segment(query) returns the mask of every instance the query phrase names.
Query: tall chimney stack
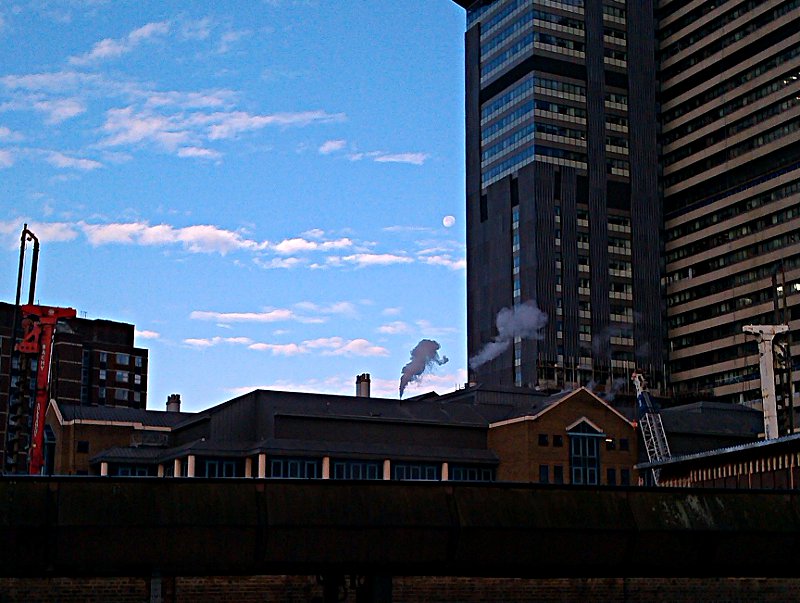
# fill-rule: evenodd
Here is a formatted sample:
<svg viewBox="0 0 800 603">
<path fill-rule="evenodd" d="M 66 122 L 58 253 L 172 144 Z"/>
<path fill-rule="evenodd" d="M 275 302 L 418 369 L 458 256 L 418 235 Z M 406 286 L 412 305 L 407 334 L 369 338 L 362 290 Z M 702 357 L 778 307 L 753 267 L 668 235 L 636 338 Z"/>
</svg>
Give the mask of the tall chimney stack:
<svg viewBox="0 0 800 603">
<path fill-rule="evenodd" d="M 356 380 L 356 397 L 363 397 L 370 398 L 370 376 L 367 372 L 363 374 L 357 375 Z"/>
<path fill-rule="evenodd" d="M 180 412 L 181 402 L 181 398 L 180 394 L 172 394 L 168 396 L 166 404 L 167 412 Z"/>
</svg>

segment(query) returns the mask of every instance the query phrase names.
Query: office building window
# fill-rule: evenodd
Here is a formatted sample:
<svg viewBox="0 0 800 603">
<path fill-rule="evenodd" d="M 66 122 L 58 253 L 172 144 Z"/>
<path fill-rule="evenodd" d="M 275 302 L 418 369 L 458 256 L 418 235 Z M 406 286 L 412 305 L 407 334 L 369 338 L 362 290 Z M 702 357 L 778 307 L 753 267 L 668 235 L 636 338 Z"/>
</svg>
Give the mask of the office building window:
<svg viewBox="0 0 800 603">
<path fill-rule="evenodd" d="M 116 371 L 116 380 L 117 382 L 128 383 L 129 381 L 129 373 L 126 371 Z"/>
<path fill-rule="evenodd" d="M 621 469 L 620 472 L 620 484 L 625 486 L 630 485 L 630 470 L 628 469 Z"/>
<path fill-rule="evenodd" d="M 140 368 L 143 366 L 143 361 L 142 357 L 138 356 L 136 356 L 135 358 L 134 356 L 134 361 L 135 367 Z"/>
<path fill-rule="evenodd" d="M 554 435 L 553 438 L 553 446 L 556 447 L 563 447 L 563 436 L 561 435 Z"/>
<path fill-rule="evenodd" d="M 548 435 L 546 434 L 539 434 L 538 437 L 538 445 L 541 446 L 548 446 Z"/>
<path fill-rule="evenodd" d="M 127 354 L 120 353 L 116 354 L 116 363 L 119 365 L 128 365 L 129 363 L 129 355 Z"/>
<path fill-rule="evenodd" d="M 549 465 L 539 465 L 539 482 L 544 484 L 549 483 Z"/>
<path fill-rule="evenodd" d="M 553 483 L 558 484 L 563 484 L 564 482 L 563 465 L 554 465 L 553 470 Z"/>
<path fill-rule="evenodd" d="M 616 485 L 616 469 L 612 468 L 608 468 L 607 471 L 606 479 L 607 485 Z"/>
<path fill-rule="evenodd" d="M 620 438 L 619 444 L 619 449 L 622 451 L 628 451 L 629 449 L 629 440 L 626 438 Z"/>
</svg>

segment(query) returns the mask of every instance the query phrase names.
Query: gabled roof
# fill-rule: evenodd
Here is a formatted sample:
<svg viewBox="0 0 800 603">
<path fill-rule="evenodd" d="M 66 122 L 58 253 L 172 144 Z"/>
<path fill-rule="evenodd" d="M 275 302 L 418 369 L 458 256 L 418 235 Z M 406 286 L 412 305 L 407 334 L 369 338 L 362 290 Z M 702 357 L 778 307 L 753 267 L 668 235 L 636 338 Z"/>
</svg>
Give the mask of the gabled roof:
<svg viewBox="0 0 800 603">
<path fill-rule="evenodd" d="M 611 406 L 604 400 L 585 387 L 580 388 L 566 393 L 562 392 L 553 397 L 542 400 L 542 404 L 536 410 L 536 412 L 499 421 L 490 424 L 490 428 L 498 427 L 519 422 L 532 421 L 539 419 L 540 417 L 554 408 L 570 400 L 580 394 L 589 396 L 614 414 L 621 420 L 628 424 L 633 428 L 634 426 L 632 422 L 618 411 Z"/>
</svg>

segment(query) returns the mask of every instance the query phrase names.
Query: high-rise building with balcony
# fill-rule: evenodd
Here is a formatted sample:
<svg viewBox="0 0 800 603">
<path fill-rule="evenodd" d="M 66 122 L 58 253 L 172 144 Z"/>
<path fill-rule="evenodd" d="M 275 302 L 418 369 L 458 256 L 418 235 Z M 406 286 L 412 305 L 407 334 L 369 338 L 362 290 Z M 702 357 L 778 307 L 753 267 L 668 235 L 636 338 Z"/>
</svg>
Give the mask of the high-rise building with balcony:
<svg viewBox="0 0 800 603">
<path fill-rule="evenodd" d="M 466 52 L 466 134 L 468 350 L 472 358 L 499 336 L 495 320 L 500 312 L 534 302 L 548 318 L 538 337 L 511 336 L 493 348 L 499 352 L 494 358 L 472 368 L 471 380 L 501 385 L 556 386 L 628 378 L 635 366 L 645 369 L 658 384 L 664 363 L 659 229 L 662 221 L 657 183 L 658 173 L 653 1 L 627 2 L 617 0 L 458 0 L 467 11 Z"/>
<path fill-rule="evenodd" d="M 756 343 L 742 332 L 743 325 L 789 321 L 794 341 L 800 342 L 800 119 L 800 0 L 661 0 L 657 11 L 658 23 L 661 137 L 666 259 L 666 290 L 671 381 L 675 394 L 703 391 L 731 401 L 745 402 L 761 397 Z M 783 316 L 784 301 L 788 307 L 787 317 Z M 792 352 L 796 358 L 800 353 L 796 345 Z M 780 307 L 776 318 L 775 299 Z M 792 381 L 800 380 L 796 371 Z"/>
</svg>

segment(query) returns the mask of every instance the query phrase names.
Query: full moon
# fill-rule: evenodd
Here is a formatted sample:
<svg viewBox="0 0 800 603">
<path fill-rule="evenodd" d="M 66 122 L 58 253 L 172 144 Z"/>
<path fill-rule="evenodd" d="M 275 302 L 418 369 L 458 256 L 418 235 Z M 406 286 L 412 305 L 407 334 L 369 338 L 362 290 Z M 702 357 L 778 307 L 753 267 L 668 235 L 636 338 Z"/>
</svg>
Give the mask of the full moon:
<svg viewBox="0 0 800 603">
<path fill-rule="evenodd" d="M 444 227 L 448 228 L 452 227 L 455 223 L 456 221 L 455 217 L 451 215 L 448 215 L 443 218 L 442 222 Z"/>
</svg>

